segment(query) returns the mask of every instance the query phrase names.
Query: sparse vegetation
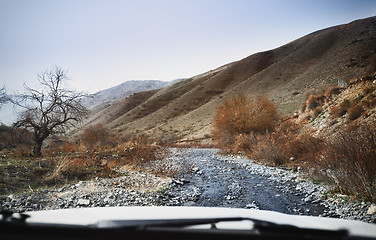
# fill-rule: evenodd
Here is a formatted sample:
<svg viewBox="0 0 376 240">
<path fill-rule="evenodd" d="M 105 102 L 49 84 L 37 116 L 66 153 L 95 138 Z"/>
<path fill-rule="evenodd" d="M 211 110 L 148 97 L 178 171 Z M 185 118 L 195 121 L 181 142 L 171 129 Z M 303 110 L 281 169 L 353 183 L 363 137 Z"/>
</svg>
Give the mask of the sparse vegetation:
<svg viewBox="0 0 376 240">
<path fill-rule="evenodd" d="M 97 134 L 92 126 L 79 137 L 83 141 L 75 141 L 69 142 L 57 139 L 50 141 L 49 146 L 45 149 L 43 158 L 37 158 L 30 155 L 31 145 L 31 141 L 27 144 L 21 143 L 10 148 L 4 149 L 0 162 L 0 194 L 5 194 L 9 192 L 28 191 L 55 186 L 62 185 L 73 181 L 86 180 L 96 177 L 115 177 L 124 174 L 120 170 L 121 166 L 126 166 L 130 169 L 141 170 L 145 164 L 150 162 L 163 159 L 167 152 L 166 149 L 151 143 L 152 141 L 148 139 L 135 138 L 129 141 L 122 141 L 114 142 L 116 138 L 110 134 L 106 128 L 102 126 L 95 126 L 98 130 Z M 166 174 L 173 175 L 174 173 L 165 169 L 161 171 L 162 167 L 158 167 L 157 163 L 155 172 L 161 175 Z M 106 141 L 102 141 L 101 136 L 107 136 Z M 14 129 L 6 128 L 7 131 L 15 131 Z M 89 146 L 90 152 L 85 144 Z"/>
</svg>

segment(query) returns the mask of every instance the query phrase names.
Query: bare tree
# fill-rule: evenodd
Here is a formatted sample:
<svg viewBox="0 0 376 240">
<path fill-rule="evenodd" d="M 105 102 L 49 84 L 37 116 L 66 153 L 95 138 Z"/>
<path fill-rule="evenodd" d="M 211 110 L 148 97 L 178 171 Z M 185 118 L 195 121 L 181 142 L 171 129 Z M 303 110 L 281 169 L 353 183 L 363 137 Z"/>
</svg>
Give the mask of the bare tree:
<svg viewBox="0 0 376 240">
<path fill-rule="evenodd" d="M 16 100 L 11 101 L 24 109 L 20 114 L 17 121 L 14 125 L 16 127 L 23 127 L 32 131 L 34 140 L 33 153 L 34 156 L 41 156 L 41 151 L 42 145 L 45 139 L 52 134 L 63 133 L 74 124 L 83 120 L 83 118 L 87 115 L 88 111 L 81 103 L 82 98 L 88 97 L 88 94 L 65 89 L 62 85 L 63 81 L 67 79 L 66 72 L 59 67 L 55 67 L 50 70 L 45 71 L 43 74 L 38 75 L 38 79 L 41 85 L 39 90 L 31 88 L 25 85 L 24 86 L 26 90 L 25 93 L 17 95 Z"/>
</svg>

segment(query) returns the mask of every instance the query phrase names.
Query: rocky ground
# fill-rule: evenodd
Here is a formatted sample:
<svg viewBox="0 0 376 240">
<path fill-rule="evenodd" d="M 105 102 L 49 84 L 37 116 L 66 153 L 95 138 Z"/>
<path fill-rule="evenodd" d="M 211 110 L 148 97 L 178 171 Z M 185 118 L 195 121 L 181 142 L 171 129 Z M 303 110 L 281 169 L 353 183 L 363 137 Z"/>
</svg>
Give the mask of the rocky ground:
<svg viewBox="0 0 376 240">
<path fill-rule="evenodd" d="M 376 206 L 366 202 L 351 202 L 347 196 L 328 194 L 328 187 L 314 184 L 310 181 L 304 179 L 302 173 L 294 171 L 260 165 L 239 156 L 221 156 L 216 149 L 172 149 L 171 156 L 159 163 L 153 163 L 164 168 L 164 172 L 175 173 L 174 177 L 163 177 L 150 173 L 135 171 L 124 170 L 125 176 L 112 179 L 104 179 L 98 178 L 88 181 L 83 181 L 56 189 L 46 189 L 35 193 L 31 192 L 23 195 L 16 195 L 0 196 L 0 206 L 1 210 L 24 211 L 30 211 L 50 209 L 89 207 L 124 206 L 214 206 L 244 208 L 250 208 L 276 211 L 291 214 L 309 215 L 353 219 L 376 223 Z"/>
</svg>

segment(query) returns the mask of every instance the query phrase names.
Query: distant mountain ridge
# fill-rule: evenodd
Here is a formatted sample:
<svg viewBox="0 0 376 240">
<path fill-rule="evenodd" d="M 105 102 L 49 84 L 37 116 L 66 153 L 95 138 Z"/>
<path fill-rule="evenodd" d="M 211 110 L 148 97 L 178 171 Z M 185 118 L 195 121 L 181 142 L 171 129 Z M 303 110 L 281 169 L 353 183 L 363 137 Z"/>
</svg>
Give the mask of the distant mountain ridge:
<svg viewBox="0 0 376 240">
<path fill-rule="evenodd" d="M 99 91 L 93 95 L 93 97 L 89 99 L 84 99 L 83 103 L 86 107 L 93 108 L 101 104 L 107 103 L 116 100 L 122 99 L 131 95 L 134 93 L 162 88 L 166 86 L 175 83 L 184 79 L 177 79 L 172 81 L 148 80 L 132 80 L 126 81 L 120 84 L 110 88 L 103 90 Z"/>
</svg>

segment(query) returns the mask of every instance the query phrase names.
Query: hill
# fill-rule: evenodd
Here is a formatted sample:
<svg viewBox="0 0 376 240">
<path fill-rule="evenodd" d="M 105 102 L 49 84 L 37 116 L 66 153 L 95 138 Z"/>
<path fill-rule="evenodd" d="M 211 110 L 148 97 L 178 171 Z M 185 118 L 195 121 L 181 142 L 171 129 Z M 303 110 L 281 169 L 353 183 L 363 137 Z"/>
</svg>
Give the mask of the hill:
<svg viewBox="0 0 376 240">
<path fill-rule="evenodd" d="M 98 92 L 94 94 L 93 98 L 91 98 L 84 100 L 84 105 L 90 108 L 94 108 L 101 104 L 104 104 L 113 101 L 119 100 L 131 95 L 132 94 L 138 92 L 146 91 L 155 89 L 159 89 L 178 81 L 183 79 L 178 79 L 170 82 L 155 80 L 134 80 L 126 81 L 118 85 Z"/>
<path fill-rule="evenodd" d="M 102 123 L 117 133 L 126 136 L 142 134 L 163 139 L 180 139 L 205 138 L 211 133 L 211 124 L 216 106 L 224 100 L 238 93 L 243 93 L 250 97 L 266 95 L 276 103 L 281 116 L 285 116 L 297 111 L 298 107 L 306 100 L 306 92 L 316 89 L 325 89 L 329 86 L 336 86 L 339 80 L 343 82 L 369 75 L 376 71 L 376 48 L 376 17 L 372 17 L 329 28 L 312 33 L 273 50 L 257 53 L 243 59 L 165 87 L 161 89 L 135 93 L 113 104 L 109 104 L 93 111 L 85 126 L 97 123 Z"/>
</svg>

